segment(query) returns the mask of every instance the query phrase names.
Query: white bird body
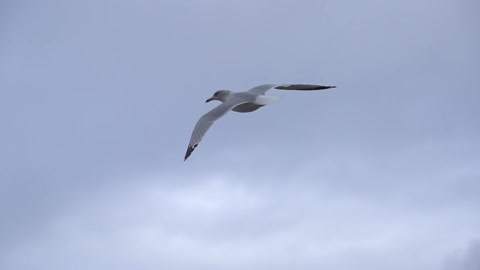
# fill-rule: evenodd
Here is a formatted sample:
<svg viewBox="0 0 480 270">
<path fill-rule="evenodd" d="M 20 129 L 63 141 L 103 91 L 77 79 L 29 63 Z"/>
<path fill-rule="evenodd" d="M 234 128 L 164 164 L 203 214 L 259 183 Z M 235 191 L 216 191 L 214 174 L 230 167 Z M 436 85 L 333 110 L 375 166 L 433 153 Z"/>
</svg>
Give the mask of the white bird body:
<svg viewBox="0 0 480 270">
<path fill-rule="evenodd" d="M 271 89 L 286 90 L 309 91 L 316 90 L 322 90 L 331 88 L 335 88 L 335 86 L 326 86 L 302 84 L 282 84 L 278 85 L 272 84 L 264 84 L 243 92 L 235 92 L 227 90 L 222 90 L 216 91 L 212 97 L 206 100 L 206 102 L 217 100 L 222 102 L 222 103 L 202 116 L 197 122 L 192 133 L 191 137 L 184 159 L 185 161 L 187 159 L 198 145 L 208 130 L 213 124 L 217 120 L 231 110 L 237 112 L 252 112 L 263 106 L 271 104 L 279 100 L 279 97 L 265 95 L 265 92 Z"/>
</svg>

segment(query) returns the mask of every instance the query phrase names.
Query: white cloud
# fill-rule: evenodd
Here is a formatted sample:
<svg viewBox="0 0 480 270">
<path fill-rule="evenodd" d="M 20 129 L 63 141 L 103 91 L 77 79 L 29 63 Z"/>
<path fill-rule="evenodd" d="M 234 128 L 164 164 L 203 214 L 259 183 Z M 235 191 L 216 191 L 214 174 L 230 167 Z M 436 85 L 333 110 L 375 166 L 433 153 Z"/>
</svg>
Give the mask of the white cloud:
<svg viewBox="0 0 480 270">
<path fill-rule="evenodd" d="M 160 181 L 137 181 L 135 186 L 100 193 L 53 220 L 43 235 L 13 249 L 7 258 L 7 265 L 18 267 L 24 265 L 23 269 L 36 266 L 46 269 L 58 264 L 60 269 L 72 269 L 76 265 L 85 265 L 97 269 L 213 269 L 316 269 L 324 267 L 334 269 L 437 269 L 442 257 L 463 238 L 468 237 L 462 231 L 452 232 L 452 227 L 464 217 L 451 220 L 453 208 L 440 212 L 415 211 L 415 209 L 392 209 L 361 197 L 319 196 L 321 190 L 311 191 L 306 186 L 293 187 L 280 182 L 275 188 L 249 186 L 240 180 L 229 176 L 219 176 L 187 182 L 176 186 L 167 187 Z"/>
</svg>

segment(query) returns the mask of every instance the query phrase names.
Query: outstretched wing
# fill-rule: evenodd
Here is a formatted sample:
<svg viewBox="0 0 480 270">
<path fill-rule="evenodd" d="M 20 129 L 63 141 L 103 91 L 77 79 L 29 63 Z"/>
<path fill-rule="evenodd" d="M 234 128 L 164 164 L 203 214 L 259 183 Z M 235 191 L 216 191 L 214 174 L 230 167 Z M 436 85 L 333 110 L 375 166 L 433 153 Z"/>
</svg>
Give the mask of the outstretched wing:
<svg viewBox="0 0 480 270">
<path fill-rule="evenodd" d="M 257 94 L 262 95 L 264 95 L 268 90 L 272 89 L 285 90 L 308 91 L 317 90 L 322 90 L 331 88 L 335 88 L 337 86 L 324 86 L 320 85 L 302 84 L 282 84 L 278 85 L 272 84 L 265 84 L 263 85 L 257 86 L 247 91 Z"/>
<path fill-rule="evenodd" d="M 223 116 L 229 111 L 233 108 L 244 103 L 246 103 L 249 101 L 241 100 L 229 100 L 214 108 L 202 116 L 197 122 L 193 130 L 191 137 L 184 159 L 185 160 L 187 159 L 198 145 L 208 130 L 213 124 L 217 120 Z"/>
</svg>

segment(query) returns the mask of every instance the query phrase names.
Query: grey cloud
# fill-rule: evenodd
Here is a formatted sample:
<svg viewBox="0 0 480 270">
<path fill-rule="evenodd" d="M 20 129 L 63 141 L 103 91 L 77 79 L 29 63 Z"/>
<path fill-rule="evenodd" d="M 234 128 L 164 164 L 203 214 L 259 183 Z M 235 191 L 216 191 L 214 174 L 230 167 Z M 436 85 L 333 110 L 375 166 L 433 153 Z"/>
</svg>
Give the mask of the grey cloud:
<svg viewBox="0 0 480 270">
<path fill-rule="evenodd" d="M 480 268 L 480 241 L 477 239 L 475 239 L 470 241 L 470 242 L 466 249 L 462 249 L 461 251 L 458 251 L 451 255 L 445 264 L 444 270 L 454 269 L 463 270 L 474 270 Z"/>
<path fill-rule="evenodd" d="M 2 3 L 0 58 L 0 117 L 2 139 L 0 157 L 0 239 L 2 269 L 53 268 L 53 254 L 65 254 L 59 268 L 70 269 L 83 261 L 88 269 L 151 268 L 162 266 L 186 270 L 193 266 L 179 262 L 180 247 L 188 247 L 188 257 L 205 268 L 229 268 L 233 264 L 260 268 L 351 269 L 354 261 L 362 269 L 422 269 L 434 269 L 457 245 L 431 250 L 431 241 L 444 234 L 447 242 L 463 243 L 478 236 L 478 186 L 480 151 L 478 117 L 479 52 L 478 18 L 473 1 L 411 1 L 394 3 L 319 1 L 261 1 L 231 2 L 109 1 L 66 2 L 62 1 Z M 229 114 L 213 127 L 186 164 L 182 158 L 191 130 L 198 117 L 212 107 L 201 102 L 218 89 L 244 90 L 261 83 L 315 83 L 336 84 L 338 89 L 315 93 L 271 93 L 288 97 L 253 114 Z M 410 251 L 428 250 L 429 259 L 402 266 Z M 362 237 L 384 227 L 389 231 L 375 238 L 382 251 Z M 349 246 L 336 253 L 322 253 L 337 240 Z M 148 242 L 150 233 L 153 239 L 167 239 L 166 246 Z M 318 244 L 327 233 L 329 237 L 327 247 Z M 273 259 L 292 251 L 275 266 Z M 114 250 L 103 258 L 100 251 L 109 248 Z M 210 181 L 219 174 L 218 187 Z M 401 241 L 414 238 L 413 244 Z M 123 245 L 133 243 L 135 250 Z M 154 199 L 155 190 L 162 199 Z"/>
</svg>

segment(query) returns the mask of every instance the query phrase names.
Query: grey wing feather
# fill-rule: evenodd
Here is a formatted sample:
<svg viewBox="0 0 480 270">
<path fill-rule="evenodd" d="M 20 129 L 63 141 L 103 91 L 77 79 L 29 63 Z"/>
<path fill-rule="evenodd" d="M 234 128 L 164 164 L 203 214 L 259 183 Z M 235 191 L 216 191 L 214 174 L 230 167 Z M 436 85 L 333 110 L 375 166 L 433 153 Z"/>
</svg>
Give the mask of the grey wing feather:
<svg viewBox="0 0 480 270">
<path fill-rule="evenodd" d="M 257 94 L 262 95 L 264 95 L 268 90 L 272 89 L 285 90 L 310 91 L 315 90 L 322 90 L 331 88 L 335 88 L 335 86 L 324 86 L 320 85 L 302 84 L 282 84 L 278 85 L 272 84 L 265 84 L 263 85 L 257 86 L 247 91 Z"/>
<path fill-rule="evenodd" d="M 272 84 L 263 84 L 265 85 L 260 85 L 253 88 L 247 91 L 249 92 L 261 95 L 262 95 L 266 94 L 264 93 L 276 86 L 278 85 Z"/>
<path fill-rule="evenodd" d="M 248 102 L 246 101 L 240 101 L 228 101 L 221 104 L 211 110 L 202 116 L 197 122 L 193 130 L 191 137 L 184 159 L 185 160 L 187 159 L 198 145 L 206 133 L 216 120 L 217 120 L 223 116 L 229 111 L 236 106 Z"/>
</svg>

